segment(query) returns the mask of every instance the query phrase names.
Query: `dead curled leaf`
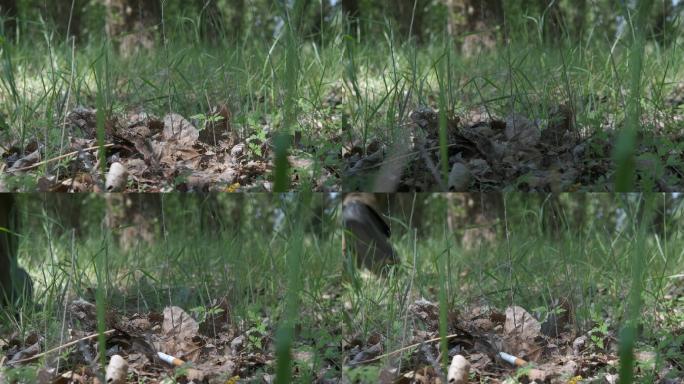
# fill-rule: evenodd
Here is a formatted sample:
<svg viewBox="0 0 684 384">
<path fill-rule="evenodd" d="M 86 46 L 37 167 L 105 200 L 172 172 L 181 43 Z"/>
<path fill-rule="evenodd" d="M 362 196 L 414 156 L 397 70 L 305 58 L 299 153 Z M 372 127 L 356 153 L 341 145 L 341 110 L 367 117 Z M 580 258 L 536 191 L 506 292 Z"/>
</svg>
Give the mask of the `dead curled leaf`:
<svg viewBox="0 0 684 384">
<path fill-rule="evenodd" d="M 198 335 L 199 327 L 198 323 L 186 312 L 181 307 L 174 306 L 164 308 L 163 314 L 162 333 L 164 338 L 164 342 L 158 350 L 175 357 L 181 358 L 187 361 L 194 361 L 199 352 L 195 340 Z M 194 352 L 192 357 L 187 355 Z"/>
<path fill-rule="evenodd" d="M 504 331 L 506 335 L 519 337 L 525 340 L 532 340 L 541 334 L 541 324 L 529 313 L 524 308 L 517 306 L 513 306 L 506 309 L 506 319 L 504 327 Z"/>
<path fill-rule="evenodd" d="M 437 330 L 439 326 L 439 307 L 437 304 L 424 299 L 419 299 L 409 306 L 409 313 L 415 318 L 419 319 L 427 325 L 429 330 Z"/>
<path fill-rule="evenodd" d="M 187 313 L 182 308 L 175 306 L 166 307 L 163 312 L 164 319 L 163 320 L 162 329 L 164 336 L 174 338 L 179 340 L 190 339 L 196 336 L 199 329 L 198 323 Z"/>
<path fill-rule="evenodd" d="M 517 142 L 522 147 L 533 147 L 538 143 L 541 136 L 540 130 L 536 123 L 533 122 L 523 116 L 516 114 L 511 114 L 506 119 L 505 137 L 512 142 Z"/>
<path fill-rule="evenodd" d="M 31 166 L 41 161 L 42 156 L 41 154 L 42 148 L 40 148 L 17 160 L 8 171 L 11 173 L 16 172 L 20 172 L 26 168 Z"/>
<path fill-rule="evenodd" d="M 179 114 L 171 113 L 164 116 L 164 125 L 162 139 L 169 141 L 177 141 L 180 145 L 188 147 L 194 145 L 197 141 L 199 137 L 199 132 L 197 128 L 192 125 L 189 121 Z"/>
</svg>

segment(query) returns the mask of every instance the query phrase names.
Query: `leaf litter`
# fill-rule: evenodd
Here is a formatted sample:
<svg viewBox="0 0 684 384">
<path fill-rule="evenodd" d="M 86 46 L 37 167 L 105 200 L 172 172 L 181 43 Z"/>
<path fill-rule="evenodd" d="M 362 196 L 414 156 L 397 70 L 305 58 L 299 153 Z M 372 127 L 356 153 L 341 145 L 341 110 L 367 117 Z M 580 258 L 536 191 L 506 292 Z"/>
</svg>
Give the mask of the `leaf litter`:
<svg viewBox="0 0 684 384">
<path fill-rule="evenodd" d="M 34 139 L 22 148 L 10 144 L 2 154 L 3 162 L 0 166 L 4 177 L 0 183 L 1 190 L 17 190 L 23 188 L 12 180 L 25 174 L 37 178 L 35 188 L 41 191 L 58 192 L 142 191 L 147 192 L 192 191 L 271 191 L 270 173 L 274 169 L 270 127 L 258 127 L 263 134 L 246 137 L 233 120 L 233 116 L 226 103 L 212 107 L 207 113 L 188 118 L 172 111 L 161 118 L 141 110 L 111 117 L 106 121 L 104 129 L 105 165 L 99 164 L 96 109 L 77 107 L 67 115 L 65 129 L 68 145 L 55 156 L 46 153 L 46 146 Z M 294 186 L 304 183 L 315 191 L 338 190 L 340 172 L 335 170 L 335 163 L 339 161 L 339 153 L 317 152 L 318 146 L 301 144 L 301 139 L 292 150 L 290 161 L 292 182 Z"/>
<path fill-rule="evenodd" d="M 389 162 L 398 162 L 399 176 L 393 191 L 399 192 L 412 191 L 426 192 L 445 191 L 459 192 L 472 191 L 515 190 L 535 192 L 586 191 L 610 191 L 616 166 L 612 158 L 613 146 L 618 139 L 621 124 L 607 118 L 602 129 L 591 133 L 577 125 L 572 108 L 564 103 L 550 108 L 544 119 L 528 117 L 514 112 L 499 118 L 484 108 L 475 109 L 462 116 L 447 115 L 445 127 L 447 165 L 443 164 L 440 141 L 440 111 L 429 107 L 419 107 L 408 113 L 408 121 L 402 128 L 410 140 L 407 150 L 399 156 L 393 155 L 396 150 L 374 139 L 365 145 L 360 142 L 351 142 L 343 149 L 345 190 L 367 190 L 373 178 L 383 178 L 383 166 Z M 681 125 L 676 116 L 669 120 L 664 115 L 644 118 L 643 126 L 654 128 L 640 133 L 637 139 L 634 171 L 643 187 L 661 191 L 681 190 L 684 186 L 684 134 L 659 134 L 666 131 L 664 121 Z"/>
<path fill-rule="evenodd" d="M 294 360 L 293 375 L 298 377 L 303 369 L 313 373 L 312 382 L 325 383 L 366 382 L 356 374 L 371 365 L 379 368 L 377 383 L 456 383 L 479 382 L 502 383 L 530 382 L 547 383 L 616 382 L 619 365 L 616 337 L 610 327 L 580 331 L 573 321 L 572 305 L 566 300 L 556 300 L 546 311 L 534 313 L 514 304 L 502 310 L 488 305 L 478 305 L 447 313 L 446 336 L 448 356 L 442 356 L 440 350 L 440 308 L 438 303 L 420 298 L 409 305 L 407 313 L 408 335 L 399 348 L 388 350 L 389 340 L 382 330 L 345 335 L 339 343 L 327 343 L 323 359 L 307 349 L 306 344 L 319 344 L 315 339 L 300 338 L 292 352 Z M 109 309 L 105 316 L 106 330 L 105 359 L 108 377 L 120 378 L 125 370 L 127 382 L 165 383 L 172 379 L 182 383 L 272 382 L 275 365 L 275 322 L 264 313 L 258 320 L 236 320 L 227 298 L 214 299 L 205 309 L 187 311 L 179 306 L 168 306 L 160 312 L 123 314 Z M 38 369 L 39 383 L 96 383 L 100 373 L 96 305 L 83 299 L 75 299 L 69 303 L 66 319 L 69 338 L 59 346 L 44 352 L 47 336 L 34 332 L 13 334 L 1 340 L 0 347 L 4 354 L 0 366 L 18 367 L 43 359 Z M 671 374 L 679 369 L 677 361 L 640 347 L 635 352 L 637 375 L 653 375 L 664 383 L 673 383 Z M 307 334 L 303 328 L 297 333 Z"/>
<path fill-rule="evenodd" d="M 548 313 L 544 321 L 539 321 L 540 314 L 533 314 L 518 306 L 511 306 L 502 311 L 489 306 L 476 306 L 467 311 L 448 314 L 447 340 L 449 368 L 444 371 L 441 364 L 439 324 L 439 304 L 420 298 L 409 306 L 409 323 L 413 324 L 410 339 L 404 347 L 389 351 L 385 350 L 386 340 L 382 334 L 373 333 L 366 338 L 359 335 L 347 343 L 345 369 L 349 377 L 357 377 L 355 373 L 365 366 L 380 366 L 379 383 L 458 383 L 477 382 L 500 383 L 553 383 L 616 382 L 619 363 L 616 338 L 609 332 L 604 335 L 606 343 L 601 346 L 592 341 L 592 331 L 580 333 L 570 320 L 571 308 L 566 301 L 557 302 L 553 317 Z M 679 369 L 676 360 L 666 360 L 658 370 L 654 372 L 657 355 L 649 350 L 636 350 L 635 355 L 637 362 L 637 375 L 655 374 L 659 382 L 676 383 L 681 381 L 672 380 L 672 373 Z"/>
</svg>

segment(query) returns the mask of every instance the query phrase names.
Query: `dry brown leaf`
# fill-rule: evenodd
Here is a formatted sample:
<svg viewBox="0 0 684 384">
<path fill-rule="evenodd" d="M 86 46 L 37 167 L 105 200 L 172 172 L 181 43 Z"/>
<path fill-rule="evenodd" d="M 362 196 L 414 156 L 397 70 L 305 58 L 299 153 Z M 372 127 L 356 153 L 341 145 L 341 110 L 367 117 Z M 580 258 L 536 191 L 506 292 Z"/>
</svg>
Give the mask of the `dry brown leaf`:
<svg viewBox="0 0 684 384">
<path fill-rule="evenodd" d="M 199 131 L 187 120 L 181 115 L 174 113 L 170 113 L 164 117 L 164 126 L 162 138 L 167 141 L 177 141 L 182 146 L 191 146 L 195 144 L 199 137 Z"/>
<path fill-rule="evenodd" d="M 163 312 L 164 320 L 163 318 L 162 331 L 165 337 L 172 337 L 181 340 L 186 339 L 190 339 L 198 335 L 199 325 L 194 319 L 181 308 L 176 306 L 169 307 L 166 307 Z"/>
<path fill-rule="evenodd" d="M 506 119 L 505 137 L 510 141 L 519 143 L 521 147 L 526 148 L 535 146 L 539 141 L 541 134 L 536 124 L 525 117 L 517 114 L 511 114 Z"/>
<path fill-rule="evenodd" d="M 506 319 L 504 327 L 504 331 L 507 336 L 516 336 L 521 338 L 524 340 L 532 340 L 540 335 L 541 325 L 534 317 L 523 308 L 518 306 L 514 306 L 506 308 Z"/>
</svg>

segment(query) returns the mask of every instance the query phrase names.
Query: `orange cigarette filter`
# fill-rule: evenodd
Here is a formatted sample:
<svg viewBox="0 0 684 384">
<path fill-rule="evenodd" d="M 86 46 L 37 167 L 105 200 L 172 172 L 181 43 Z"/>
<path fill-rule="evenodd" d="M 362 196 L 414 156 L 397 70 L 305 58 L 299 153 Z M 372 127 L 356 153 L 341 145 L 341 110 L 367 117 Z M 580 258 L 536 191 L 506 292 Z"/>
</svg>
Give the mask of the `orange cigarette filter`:
<svg viewBox="0 0 684 384">
<path fill-rule="evenodd" d="M 504 360 L 509 363 L 516 366 L 521 367 L 527 364 L 527 361 L 506 353 L 504 352 L 499 352 L 499 356 Z"/>
<path fill-rule="evenodd" d="M 186 363 L 182 360 L 162 352 L 157 352 L 159 358 L 165 362 L 172 365 L 176 366 L 180 366 Z"/>
</svg>

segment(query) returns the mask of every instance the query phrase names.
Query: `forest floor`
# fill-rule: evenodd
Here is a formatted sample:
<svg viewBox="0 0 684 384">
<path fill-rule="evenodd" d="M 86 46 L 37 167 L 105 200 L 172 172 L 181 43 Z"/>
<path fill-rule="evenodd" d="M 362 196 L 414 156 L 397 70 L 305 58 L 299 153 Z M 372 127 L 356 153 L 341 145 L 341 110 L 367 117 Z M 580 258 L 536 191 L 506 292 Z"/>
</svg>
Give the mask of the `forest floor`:
<svg viewBox="0 0 684 384">
<path fill-rule="evenodd" d="M 540 226 L 531 212 L 513 209 L 508 215 L 510 236 L 469 249 L 457 244 L 454 236 L 422 235 L 419 239 L 399 230 L 393 238 L 403 262 L 386 276 L 350 275 L 343 268 L 340 233 L 325 226 L 318 234 L 305 230 L 299 217 L 289 216 L 270 236 L 263 218 L 241 222 L 239 231 L 214 234 L 204 231 L 189 201 L 169 197 L 165 203 L 163 242 L 141 243 L 129 249 L 118 247 L 95 227 L 90 234 L 74 242 L 71 234 L 47 237 L 53 221 L 31 227 L 21 249 L 22 263 L 35 279 L 37 306 L 23 306 L 20 317 L 4 312 L 0 340 L 3 382 L 92 383 L 117 354 L 126 362 L 125 383 L 204 383 L 273 382 L 279 371 L 296 383 L 445 383 L 453 359 L 468 362 L 467 382 L 494 383 L 616 383 L 621 368 L 620 351 L 630 319 L 634 319 L 635 382 L 682 383 L 684 368 L 684 287 L 681 231 L 669 227 L 667 240 L 636 225 L 609 232 L 598 214 L 580 234 L 566 229 L 553 239 L 535 231 Z M 258 218 L 259 198 L 248 199 L 244 210 Z M 500 352 L 520 358 L 519 367 L 504 361 Z M 158 352 L 178 358 L 177 366 L 160 360 Z"/>
<path fill-rule="evenodd" d="M 323 47 L 304 41 L 295 46 L 255 41 L 237 48 L 204 46 L 181 38 L 153 51 L 123 58 L 106 46 L 71 47 L 34 45 L 3 48 L 2 54 L 7 65 L 0 75 L 0 149 L 2 157 L 2 190 L 21 191 L 272 191 L 276 173 L 286 175 L 289 190 L 479 191 L 498 190 L 547 191 L 609 191 L 617 189 L 675 191 L 684 188 L 684 91 L 682 57 L 676 44 L 666 49 L 647 45 L 638 93 L 630 90 L 630 47 L 621 39 L 610 45 L 595 41 L 581 47 L 516 43 L 464 57 L 449 44 L 436 42 L 422 46 L 361 42 L 339 35 Z M 287 160 L 276 166 L 277 132 L 284 132 L 290 146 Z"/>
</svg>

